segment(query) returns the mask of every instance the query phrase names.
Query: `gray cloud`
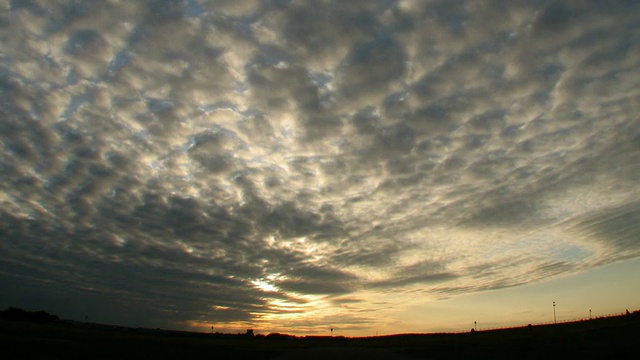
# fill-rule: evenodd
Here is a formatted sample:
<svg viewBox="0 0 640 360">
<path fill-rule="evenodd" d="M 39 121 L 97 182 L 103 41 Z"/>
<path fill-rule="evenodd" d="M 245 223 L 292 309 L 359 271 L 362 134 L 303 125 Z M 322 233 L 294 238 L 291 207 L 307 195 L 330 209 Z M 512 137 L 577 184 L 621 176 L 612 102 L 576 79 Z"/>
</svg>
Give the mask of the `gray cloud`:
<svg viewBox="0 0 640 360">
<path fill-rule="evenodd" d="M 77 309 L 102 315 L 101 321 L 134 322 L 172 326 L 187 321 L 257 322 L 281 314 L 302 314 L 304 306 L 344 303 L 365 311 L 369 303 L 364 291 L 420 291 L 441 296 L 515 286 L 637 256 L 637 204 L 629 200 L 638 193 L 638 83 L 638 11 L 635 2 L 502 2 L 328 1 L 316 4 L 284 1 L 159 1 L 130 3 L 78 1 L 11 1 L 0 10 L 3 33 L 0 48 L 0 203 L 0 280 L 12 300 L 45 307 L 48 301 L 64 316 L 77 316 Z M 335 313 L 335 318 L 359 328 L 372 319 Z M 289 324 L 310 329 L 327 319 L 305 325 L 292 320 Z"/>
<path fill-rule="evenodd" d="M 610 208 L 601 209 L 593 213 L 588 214 L 579 219 L 575 219 L 575 225 L 583 236 L 600 240 L 613 249 L 610 250 L 620 257 L 631 256 L 635 256 L 639 249 L 638 235 L 639 227 L 638 222 L 640 214 L 640 208 L 637 202 L 629 202 Z"/>
</svg>

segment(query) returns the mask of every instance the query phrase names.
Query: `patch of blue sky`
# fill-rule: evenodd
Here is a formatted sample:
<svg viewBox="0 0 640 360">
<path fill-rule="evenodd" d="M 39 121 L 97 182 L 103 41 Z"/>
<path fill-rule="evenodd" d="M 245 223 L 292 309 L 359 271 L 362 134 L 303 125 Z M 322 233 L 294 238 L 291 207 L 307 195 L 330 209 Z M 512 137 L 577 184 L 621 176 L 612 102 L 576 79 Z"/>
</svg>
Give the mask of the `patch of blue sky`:
<svg viewBox="0 0 640 360">
<path fill-rule="evenodd" d="M 243 94 L 247 91 L 249 87 L 246 82 L 244 82 L 238 81 L 237 83 L 236 81 L 233 87 L 233 91 L 238 94 Z"/>
<path fill-rule="evenodd" d="M 86 103 L 90 104 L 94 98 L 94 94 L 89 91 L 77 96 L 74 96 L 70 102 L 61 116 L 62 119 L 66 121 L 84 104 Z"/>
<path fill-rule="evenodd" d="M 320 73 L 315 73 L 311 74 L 312 80 L 315 85 L 319 88 L 323 88 L 327 87 L 327 84 L 333 79 L 333 75 L 331 73 L 327 72 L 322 72 Z"/>
<path fill-rule="evenodd" d="M 198 17 L 204 13 L 204 9 L 202 8 L 197 0 L 187 0 L 187 16 L 190 17 Z"/>
<path fill-rule="evenodd" d="M 558 243 L 558 245 L 553 247 L 550 255 L 554 258 L 558 260 L 562 260 L 570 262 L 581 262 L 588 259 L 596 254 L 594 251 L 579 245 L 572 244 L 565 242 L 561 243 Z"/>
<path fill-rule="evenodd" d="M 113 74 L 117 72 L 129 62 L 132 56 L 130 52 L 127 50 L 122 50 L 116 54 L 112 59 L 109 64 L 108 68 L 110 73 Z"/>
<path fill-rule="evenodd" d="M 212 112 L 218 110 L 224 109 L 228 109 L 233 111 L 237 111 L 238 110 L 238 106 L 234 103 L 229 101 L 221 101 L 214 103 L 205 105 L 200 107 L 201 110 L 206 113 Z"/>
</svg>

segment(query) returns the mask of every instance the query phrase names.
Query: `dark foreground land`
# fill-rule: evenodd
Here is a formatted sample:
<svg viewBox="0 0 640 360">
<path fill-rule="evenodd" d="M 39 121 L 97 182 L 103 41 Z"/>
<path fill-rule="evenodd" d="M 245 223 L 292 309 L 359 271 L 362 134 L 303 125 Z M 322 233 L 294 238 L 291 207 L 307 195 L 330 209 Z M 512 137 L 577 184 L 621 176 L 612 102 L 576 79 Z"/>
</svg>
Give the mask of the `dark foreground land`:
<svg viewBox="0 0 640 360">
<path fill-rule="evenodd" d="M 320 338 L 252 337 L 173 332 L 168 331 L 122 328 L 91 324 L 62 322 L 41 323 L 0 320 L 0 357 L 6 359 L 249 359 L 320 359 L 327 360 L 350 359 L 456 359 L 461 358 L 494 359 L 581 358 L 640 359 L 640 312 L 628 315 L 553 325 L 535 326 L 461 334 L 411 334 L 363 338 Z"/>
</svg>

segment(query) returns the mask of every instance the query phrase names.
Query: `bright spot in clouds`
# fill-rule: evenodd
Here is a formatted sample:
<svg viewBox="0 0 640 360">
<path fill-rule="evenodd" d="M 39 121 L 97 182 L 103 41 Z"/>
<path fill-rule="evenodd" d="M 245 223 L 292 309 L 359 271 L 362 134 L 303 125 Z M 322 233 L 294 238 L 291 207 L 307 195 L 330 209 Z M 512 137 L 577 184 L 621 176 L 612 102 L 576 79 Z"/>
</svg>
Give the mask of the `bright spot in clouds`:
<svg viewBox="0 0 640 360">
<path fill-rule="evenodd" d="M 89 314 L 95 321 L 138 326 L 209 329 L 237 332 L 251 326 L 259 332 L 324 333 L 330 326 L 343 335 L 468 329 L 474 318 L 502 326 L 548 321 L 549 305 L 555 300 L 563 317 L 579 317 L 597 301 L 600 314 L 638 307 L 640 235 L 640 5 L 635 1 L 455 1 L 429 0 L 315 1 L 272 0 L 0 1 L 0 271 L 1 305 L 45 309 L 71 319 Z M 566 292 L 578 279 L 590 284 L 587 291 Z"/>
<path fill-rule="evenodd" d="M 266 281 L 262 280 L 255 280 L 250 282 L 257 288 L 263 291 L 268 292 L 277 292 L 278 288 L 275 286 Z"/>
</svg>

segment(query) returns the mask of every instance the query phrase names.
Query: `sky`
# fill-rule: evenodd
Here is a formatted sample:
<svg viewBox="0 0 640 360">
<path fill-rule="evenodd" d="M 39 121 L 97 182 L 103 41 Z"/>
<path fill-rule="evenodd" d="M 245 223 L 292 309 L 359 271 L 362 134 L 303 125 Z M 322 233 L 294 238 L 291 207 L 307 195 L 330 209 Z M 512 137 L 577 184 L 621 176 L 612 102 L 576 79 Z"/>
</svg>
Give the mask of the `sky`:
<svg viewBox="0 0 640 360">
<path fill-rule="evenodd" d="M 0 306 L 50 311 L 64 318 L 133 326 L 232 332 L 327 334 L 354 336 L 413 332 L 468 331 L 476 320 L 478 329 L 554 321 L 584 318 L 640 309 L 640 1 L 587 1 L 251 0 L 74 0 L 0 0 Z"/>
</svg>

